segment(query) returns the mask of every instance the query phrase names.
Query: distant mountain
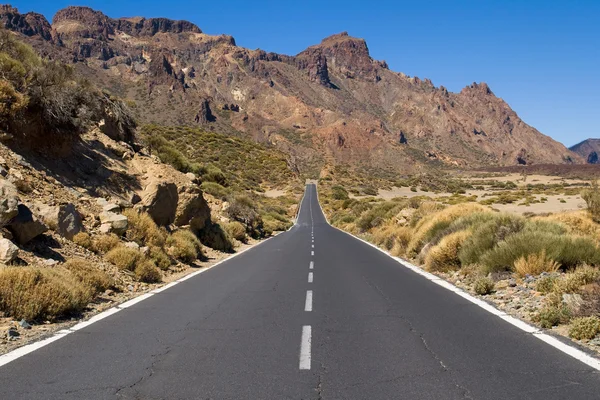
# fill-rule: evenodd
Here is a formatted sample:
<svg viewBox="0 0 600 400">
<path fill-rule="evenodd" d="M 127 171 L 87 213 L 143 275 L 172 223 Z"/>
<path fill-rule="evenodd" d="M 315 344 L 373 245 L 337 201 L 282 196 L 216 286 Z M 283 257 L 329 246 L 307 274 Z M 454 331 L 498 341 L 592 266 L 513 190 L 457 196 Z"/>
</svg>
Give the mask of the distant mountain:
<svg viewBox="0 0 600 400">
<path fill-rule="evenodd" d="M 599 156 L 600 154 L 600 139 L 595 139 L 591 138 L 583 141 L 571 147 L 570 146 L 570 150 L 578 154 L 590 164 L 600 164 Z"/>
<path fill-rule="evenodd" d="M 474 83 L 455 94 L 441 86 L 437 87 L 429 80 L 391 71 L 385 62 L 372 59 L 365 41 L 342 33 L 332 36 L 294 56 L 251 50 L 237 46 L 233 36 L 209 36 L 193 23 L 159 18 L 112 18 L 86 7 L 69 7 L 56 13 L 51 24 L 40 13 L 21 14 L 12 6 L 1 6 L 0 25 L 21 35 L 43 55 L 72 63 L 79 72 L 96 84 L 136 103 L 141 121 L 171 125 L 182 124 L 204 124 L 205 128 L 250 137 L 259 142 L 268 142 L 287 153 L 299 169 L 318 169 L 326 164 L 346 164 L 363 167 L 409 172 L 427 165 L 468 167 L 475 166 L 551 163 L 584 163 L 582 158 L 521 120 L 517 114 L 484 83 Z"/>
</svg>

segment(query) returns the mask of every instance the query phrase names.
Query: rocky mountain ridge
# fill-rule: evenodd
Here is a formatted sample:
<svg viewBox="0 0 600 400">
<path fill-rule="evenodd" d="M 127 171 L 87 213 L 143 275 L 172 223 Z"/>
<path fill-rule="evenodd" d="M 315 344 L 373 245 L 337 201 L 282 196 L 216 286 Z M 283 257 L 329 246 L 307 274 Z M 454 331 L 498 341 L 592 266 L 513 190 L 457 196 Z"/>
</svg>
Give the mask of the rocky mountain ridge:
<svg viewBox="0 0 600 400">
<path fill-rule="evenodd" d="M 442 86 L 437 87 L 429 80 L 391 71 L 385 62 L 372 59 L 365 41 L 342 33 L 334 35 L 294 56 L 284 55 L 239 47 L 230 35 L 210 36 L 192 23 L 158 18 L 110 18 L 100 12 L 84 7 L 69 7 L 56 13 L 51 24 L 41 15 L 33 13 L 21 14 L 9 5 L 0 8 L 0 25 L 21 35 L 43 55 L 72 63 L 82 75 L 120 96 L 135 101 L 141 121 L 172 125 L 204 124 L 209 129 L 250 137 L 259 142 L 270 143 L 289 154 L 300 169 L 315 171 L 330 163 L 408 172 L 432 165 L 461 167 L 542 163 L 583 163 L 582 158 L 521 120 L 515 112 L 484 83 L 471 84 L 458 93 L 452 93 Z"/>
<path fill-rule="evenodd" d="M 600 152 L 600 139 L 589 138 L 571 147 L 570 146 L 570 150 L 580 155 L 589 164 L 600 164 L 599 156 Z"/>
</svg>

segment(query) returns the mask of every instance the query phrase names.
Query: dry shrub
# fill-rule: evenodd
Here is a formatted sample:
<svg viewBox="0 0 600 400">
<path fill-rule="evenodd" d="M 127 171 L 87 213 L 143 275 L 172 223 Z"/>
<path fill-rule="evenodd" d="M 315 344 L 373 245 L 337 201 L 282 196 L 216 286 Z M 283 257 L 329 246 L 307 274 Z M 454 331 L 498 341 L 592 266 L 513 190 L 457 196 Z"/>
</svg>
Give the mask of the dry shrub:
<svg viewBox="0 0 600 400">
<path fill-rule="evenodd" d="M 142 253 L 138 250 L 127 247 L 123 245 L 119 245 L 108 252 L 105 256 L 106 260 L 116 265 L 119 269 L 124 270 L 134 271 L 137 263 L 143 258 Z"/>
<path fill-rule="evenodd" d="M 150 283 L 156 283 L 162 281 L 162 276 L 160 270 L 156 267 L 152 261 L 147 260 L 138 264 L 135 268 L 135 275 L 137 279 L 141 282 Z"/>
<path fill-rule="evenodd" d="M 581 340 L 590 340 L 595 338 L 600 332 L 600 319 L 596 316 L 591 316 L 589 317 L 582 317 L 576 318 L 572 320 L 569 329 L 569 336 L 574 339 Z"/>
<path fill-rule="evenodd" d="M 593 221 L 600 223 L 600 189 L 597 182 L 593 182 L 591 188 L 586 190 L 582 192 L 582 197 L 586 202 L 587 206 L 587 210 Z"/>
<path fill-rule="evenodd" d="M 430 271 L 447 271 L 460 269 L 461 263 L 458 255 L 462 245 L 470 236 L 471 232 L 467 230 L 456 232 L 444 237 L 439 244 L 429 251 L 426 257 L 425 264 L 425 268 Z"/>
<path fill-rule="evenodd" d="M 166 232 L 161 230 L 148 213 L 144 212 L 139 213 L 135 210 L 131 209 L 127 209 L 123 213 L 128 219 L 128 227 L 126 233 L 126 237 L 130 240 L 135 242 L 142 246 L 147 245 L 162 247 L 164 246 L 166 238 Z"/>
<path fill-rule="evenodd" d="M 68 270 L 82 283 L 92 289 L 94 294 L 104 291 L 109 288 L 114 286 L 114 281 L 107 273 L 100 269 L 90 265 L 89 261 L 82 259 L 70 259 L 64 263 L 63 267 Z"/>
<path fill-rule="evenodd" d="M 574 270 L 565 274 L 555 282 L 555 292 L 560 294 L 567 293 L 576 293 L 582 287 L 600 280 L 600 269 L 586 265 L 582 265 Z"/>
<path fill-rule="evenodd" d="M 476 293 L 480 295 L 486 295 L 490 294 L 494 291 L 494 287 L 495 287 L 494 281 L 487 277 L 479 277 L 474 283 L 473 290 L 474 288 L 475 294 Z"/>
<path fill-rule="evenodd" d="M 246 243 L 247 241 L 246 230 L 243 224 L 237 221 L 232 221 L 224 224 L 224 229 L 229 236 L 241 242 Z"/>
<path fill-rule="evenodd" d="M 560 268 L 560 264 L 546 257 L 546 250 L 542 250 L 542 252 L 538 254 L 531 254 L 521 257 L 515 261 L 514 266 L 515 271 L 519 276 L 523 277 L 527 275 L 537 276 L 544 272 L 556 272 Z"/>
<path fill-rule="evenodd" d="M 188 230 L 180 230 L 175 232 L 167 238 L 167 251 L 169 255 L 176 259 L 185 263 L 193 263 L 198 257 L 202 255 L 202 246 L 199 240 L 195 234 Z"/>
<path fill-rule="evenodd" d="M 171 260 L 169 256 L 159 247 L 151 247 L 149 253 L 149 257 L 159 269 L 164 270 L 162 271 L 168 270 L 171 265 Z"/>
<path fill-rule="evenodd" d="M 106 253 L 116 247 L 120 242 L 120 240 L 118 236 L 114 234 L 105 234 L 94 237 L 92 241 L 92 250 L 97 253 Z"/>
<path fill-rule="evenodd" d="M 542 328 L 549 329 L 560 324 L 566 323 L 570 320 L 571 316 L 570 311 L 565 305 L 559 302 L 551 302 L 551 303 L 543 307 L 537 314 L 533 316 L 533 321 L 539 324 Z"/>
<path fill-rule="evenodd" d="M 91 249 L 93 244 L 91 237 L 88 233 L 84 232 L 80 232 L 73 236 L 73 242 L 78 245 L 87 249 Z"/>
<path fill-rule="evenodd" d="M 600 225 L 593 221 L 589 214 L 585 211 L 576 211 L 572 212 L 568 212 L 553 214 L 540 219 L 545 220 L 554 221 L 560 223 L 567 228 L 568 232 L 574 234 L 588 236 L 600 237 Z"/>
<path fill-rule="evenodd" d="M 92 299 L 92 293 L 90 289 L 76 278 L 70 272 L 63 268 L 43 269 L 24 267 L 7 267 L 0 269 L 0 308 L 6 315 L 16 319 L 24 319 L 29 321 L 54 320 L 72 313 L 80 312 Z"/>
<path fill-rule="evenodd" d="M 466 215 L 486 211 L 485 207 L 475 203 L 463 203 L 454 205 L 430 215 L 425 216 L 415 227 L 414 233 L 407 249 L 407 254 L 411 256 L 417 255 L 424 245 L 438 234 L 449 227 L 457 219 Z"/>
</svg>

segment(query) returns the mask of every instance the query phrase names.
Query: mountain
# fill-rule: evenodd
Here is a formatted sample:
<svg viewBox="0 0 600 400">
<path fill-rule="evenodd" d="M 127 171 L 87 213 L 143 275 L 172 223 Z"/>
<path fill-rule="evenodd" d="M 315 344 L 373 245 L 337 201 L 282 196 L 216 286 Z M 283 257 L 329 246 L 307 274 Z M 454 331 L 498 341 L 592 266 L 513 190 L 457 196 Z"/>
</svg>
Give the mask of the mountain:
<svg viewBox="0 0 600 400">
<path fill-rule="evenodd" d="M 294 56 L 252 50 L 237 46 L 234 38 L 226 35 L 210 36 L 193 23 L 159 18 L 112 18 L 86 7 L 71 7 L 58 11 L 50 24 L 42 15 L 34 13 L 21 14 L 13 7 L 6 5 L 0 8 L 0 25 L 20 35 L 44 56 L 71 63 L 79 73 L 116 95 L 134 102 L 141 122 L 168 125 L 203 124 L 206 129 L 250 137 L 256 141 L 271 144 L 284 151 L 299 170 L 318 172 L 325 164 L 340 164 L 384 170 L 410 172 L 429 165 L 468 167 L 478 166 L 553 163 L 584 163 L 581 157 L 522 121 L 506 102 L 496 96 L 486 83 L 472 83 L 456 94 L 441 86 L 435 87 L 431 81 L 392 71 L 385 62 L 372 59 L 365 40 L 350 37 L 346 32 L 331 36 Z"/>
<path fill-rule="evenodd" d="M 600 144 L 600 139 L 595 139 L 591 138 L 583 141 L 571 147 L 570 146 L 570 150 L 576 153 L 586 160 L 588 164 L 599 164 Z"/>
</svg>

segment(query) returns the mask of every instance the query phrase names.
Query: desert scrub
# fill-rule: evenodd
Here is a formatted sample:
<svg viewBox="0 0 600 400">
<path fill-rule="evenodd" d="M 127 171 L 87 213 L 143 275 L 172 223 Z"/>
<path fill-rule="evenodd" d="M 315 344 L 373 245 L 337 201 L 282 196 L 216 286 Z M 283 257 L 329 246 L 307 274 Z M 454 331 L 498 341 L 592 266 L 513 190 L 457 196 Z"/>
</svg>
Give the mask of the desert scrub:
<svg viewBox="0 0 600 400">
<path fill-rule="evenodd" d="M 164 271 L 168 270 L 172 263 L 170 258 L 161 248 L 157 247 L 150 247 L 148 257 L 158 268 Z"/>
<path fill-rule="evenodd" d="M 166 232 L 160 229 L 148 213 L 144 212 L 139 213 L 135 210 L 131 209 L 127 209 L 123 213 L 128 219 L 128 227 L 126 233 L 126 238 L 143 246 L 144 245 L 162 247 L 164 246 L 166 238 Z"/>
<path fill-rule="evenodd" d="M 548 276 L 544 276 L 537 280 L 536 285 L 536 290 L 541 293 L 546 294 L 547 294 L 553 291 L 555 287 L 558 277 L 554 275 L 546 275 Z"/>
<path fill-rule="evenodd" d="M 565 269 L 572 268 L 583 263 L 600 265 L 600 252 L 591 238 L 562 235 L 540 231 L 522 231 L 509 237 L 493 249 L 485 253 L 481 258 L 485 273 L 499 271 L 508 271 L 513 269 L 515 261 L 522 257 L 526 257 L 531 254 L 539 254 L 545 251 L 547 258 L 558 263 Z"/>
<path fill-rule="evenodd" d="M 587 317 L 581 317 L 573 319 L 569 327 L 569 336 L 574 339 L 581 340 L 590 340 L 595 338 L 600 332 L 600 319 L 596 316 L 591 316 Z"/>
<path fill-rule="evenodd" d="M 199 256 L 202 256 L 202 246 L 197 236 L 192 232 L 188 230 L 179 230 L 170 235 L 167 239 L 166 245 L 168 254 L 172 257 L 184 263 L 191 263 L 198 259 Z"/>
<path fill-rule="evenodd" d="M 151 260 L 147 260 L 138 264 L 135 268 L 134 272 L 137 280 L 141 282 L 148 283 L 157 283 L 162 280 L 162 276 L 160 271 Z"/>
<path fill-rule="evenodd" d="M 549 304 L 543 307 L 537 314 L 533 315 L 532 320 L 537 323 L 543 328 L 550 329 L 555 326 L 566 323 L 570 320 L 571 316 L 570 311 L 565 305 L 559 303 L 557 304 Z"/>
<path fill-rule="evenodd" d="M 121 242 L 118 236 L 114 234 L 104 234 L 94 237 L 92 240 L 92 250 L 97 253 L 106 253 L 116 247 Z"/>
<path fill-rule="evenodd" d="M 73 242 L 78 245 L 87 249 L 91 250 L 93 246 L 93 242 L 91 237 L 88 233 L 84 232 L 79 232 L 73 236 Z"/>
<path fill-rule="evenodd" d="M 577 293 L 581 287 L 598 281 L 600 278 L 600 269 L 586 265 L 581 265 L 574 270 L 568 272 L 556 280 L 554 291 L 562 295 L 564 293 Z"/>
<path fill-rule="evenodd" d="M 81 283 L 90 288 L 93 294 L 97 294 L 115 286 L 114 280 L 104 271 L 90 264 L 89 261 L 82 259 L 71 259 L 66 261 L 63 265 L 64 268 L 72 273 Z"/>
<path fill-rule="evenodd" d="M 117 266 L 119 269 L 124 270 L 134 271 L 137 263 L 143 258 L 143 254 L 139 250 L 127 247 L 123 245 L 119 245 L 111 250 L 105 255 L 105 259 L 110 262 Z"/>
<path fill-rule="evenodd" d="M 494 281 L 487 277 L 478 277 L 474 283 L 473 288 L 475 292 L 479 295 L 486 295 L 491 294 L 494 290 L 495 286 Z"/>
<path fill-rule="evenodd" d="M 456 220 L 468 214 L 485 211 L 484 207 L 478 204 L 465 203 L 451 206 L 435 213 L 424 217 L 416 224 L 412 238 L 408 248 L 407 253 L 411 256 L 417 255 L 424 245 L 435 237 L 439 233 L 446 229 Z M 417 213 L 422 210 L 421 206 Z"/>
<path fill-rule="evenodd" d="M 463 230 L 446 236 L 434 247 L 429 251 L 425 259 L 425 269 L 429 271 L 439 271 L 441 272 L 460 269 L 461 263 L 458 254 L 462 245 L 472 233 L 467 230 Z"/>
<path fill-rule="evenodd" d="M 224 200 L 230 195 L 230 190 L 217 183 L 213 182 L 206 181 L 201 183 L 201 189 L 205 192 L 219 199 Z"/>
<path fill-rule="evenodd" d="M 44 269 L 25 267 L 7 267 L 0 269 L 0 309 L 6 315 L 16 319 L 23 319 L 31 321 L 55 320 L 73 313 L 80 312 L 92 299 L 92 292 L 68 271 L 63 268 Z"/>
<path fill-rule="evenodd" d="M 597 182 L 593 182 L 590 188 L 583 191 L 582 193 L 582 197 L 585 201 L 587 205 L 587 210 L 591 217 L 596 223 L 600 223 L 600 189 Z"/>
<path fill-rule="evenodd" d="M 544 249 L 540 254 L 530 254 L 526 256 L 523 256 L 516 260 L 514 264 L 514 270 L 519 276 L 524 277 L 528 275 L 537 276 L 544 272 L 554 272 L 558 271 L 560 264 L 546 257 L 546 250 Z"/>
</svg>

